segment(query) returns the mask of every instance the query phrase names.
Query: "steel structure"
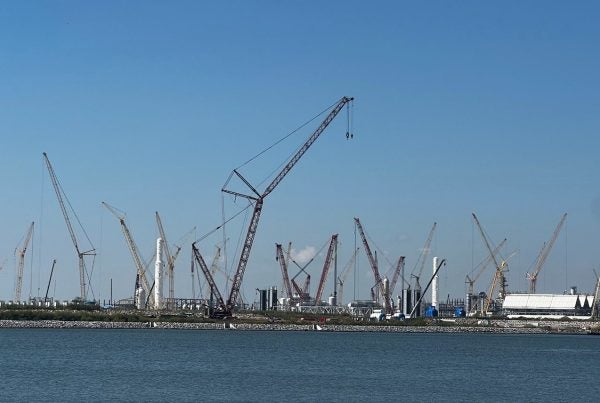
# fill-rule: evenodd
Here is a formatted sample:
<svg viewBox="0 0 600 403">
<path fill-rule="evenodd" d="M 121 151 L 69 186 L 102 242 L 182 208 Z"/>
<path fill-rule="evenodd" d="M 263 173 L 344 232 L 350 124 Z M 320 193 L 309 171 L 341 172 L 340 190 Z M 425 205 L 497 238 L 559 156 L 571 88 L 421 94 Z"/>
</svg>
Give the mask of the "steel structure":
<svg viewBox="0 0 600 403">
<path fill-rule="evenodd" d="M 527 273 L 526 276 L 529 281 L 529 293 L 532 294 L 536 293 L 536 286 L 537 278 L 556 241 L 564 223 L 567 217 L 567 213 L 564 213 L 551 238 L 548 242 L 544 244 L 538 256 L 532 273 Z"/>
<path fill-rule="evenodd" d="M 253 213 L 247 231 L 236 270 L 234 274 L 231 288 L 228 297 L 226 301 L 221 298 L 219 302 L 219 309 L 224 315 L 228 315 L 232 313 L 238 301 L 242 283 L 246 268 L 248 262 L 258 226 L 264 202 L 267 196 L 275 190 L 276 188 L 329 125 L 344 107 L 354 100 L 350 97 L 342 97 L 332 108 L 329 113 L 314 132 L 309 137 L 271 182 L 262 193 L 255 189 L 235 168 L 230 177 L 234 175 L 238 177 L 248 188 L 252 193 L 249 195 L 230 190 L 225 187 L 222 188 L 222 192 L 236 196 L 245 198 L 254 204 Z M 216 285 L 208 269 L 204 273 L 212 287 Z M 201 257 L 200 253 L 193 243 L 193 250 L 196 258 Z"/>
<path fill-rule="evenodd" d="M 87 256 L 95 256 L 95 249 L 86 233 L 86 237 L 92 248 L 92 249 L 85 251 L 80 250 L 80 247 L 67 210 L 63 197 L 64 193 L 53 168 L 45 152 L 43 154 L 52 183 L 71 239 L 77 253 L 79 262 L 80 292 L 80 298 L 82 302 L 85 302 L 87 298 L 87 287 L 86 280 L 87 270 L 84 257 Z M 83 230 L 83 228 L 76 215 L 75 216 Z"/>
<path fill-rule="evenodd" d="M 22 285 L 24 270 L 24 265 L 26 252 L 33 233 L 34 227 L 34 222 L 32 222 L 29 227 L 21 247 L 19 247 L 14 251 L 18 256 L 18 261 L 16 270 L 15 293 L 15 301 L 21 301 Z"/>
</svg>

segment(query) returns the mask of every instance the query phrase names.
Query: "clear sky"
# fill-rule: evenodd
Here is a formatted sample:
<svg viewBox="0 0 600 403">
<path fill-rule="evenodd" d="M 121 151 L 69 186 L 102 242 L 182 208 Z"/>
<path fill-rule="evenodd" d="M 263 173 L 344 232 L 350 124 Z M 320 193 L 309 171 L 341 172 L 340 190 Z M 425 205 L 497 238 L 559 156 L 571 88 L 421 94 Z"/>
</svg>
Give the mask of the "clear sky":
<svg viewBox="0 0 600 403">
<path fill-rule="evenodd" d="M 565 211 L 570 216 L 538 280 L 538 292 L 561 292 L 570 285 L 592 292 L 600 238 L 599 118 L 600 102 L 600 7 L 597 2 L 426 2 L 308 2 L 6 1 L 0 3 L 0 234 L 0 299 L 13 298 L 15 267 L 13 252 L 33 220 L 37 224 L 31 256 L 28 251 L 23 296 L 44 294 L 52 259 L 57 258 L 56 285 L 49 294 L 65 300 L 79 294 L 77 260 L 41 157 L 47 151 L 63 187 L 98 251 L 92 281 L 96 297 L 108 298 L 111 277 L 116 299 L 131 296 L 136 273 L 116 219 L 100 205 L 103 200 L 126 212 L 130 228 L 145 259 L 152 257 L 157 231 L 153 213 L 159 210 L 171 245 L 196 225 L 198 238 L 221 222 L 221 188 L 231 170 L 345 95 L 354 97 L 354 140 L 346 140 L 346 114 L 342 113 L 266 201 L 244 282 L 243 295 L 251 303 L 257 289 L 282 283 L 273 244 L 292 241 L 296 252 L 321 248 L 333 233 L 340 233 L 339 267 L 349 259 L 354 246 L 353 217 L 358 216 L 380 252 L 380 263 L 405 255 L 407 272 L 412 271 L 433 221 L 438 223 L 431 252 L 448 260 L 440 281 L 441 299 L 463 296 L 465 275 L 487 254 L 470 217 L 474 210 L 495 244 L 508 237 L 504 255 L 520 250 L 510 262 L 509 290 L 527 290 L 525 275 Z M 242 170 L 255 185 L 275 169 L 318 126 L 318 120 Z M 176 295 L 190 298 L 190 244 L 186 243 L 176 265 Z M 367 298 L 373 278 L 363 253 L 359 259 L 356 297 Z M 231 256 L 245 227 L 243 214 L 227 227 Z M 220 231 L 198 244 L 208 261 L 222 238 Z M 310 270 L 315 290 L 323 259 L 318 258 Z M 231 215 L 242 203 L 227 197 L 222 204 Z M 478 291 L 489 287 L 491 268 L 476 284 Z M 354 285 L 347 285 L 344 295 L 352 297 Z"/>
</svg>

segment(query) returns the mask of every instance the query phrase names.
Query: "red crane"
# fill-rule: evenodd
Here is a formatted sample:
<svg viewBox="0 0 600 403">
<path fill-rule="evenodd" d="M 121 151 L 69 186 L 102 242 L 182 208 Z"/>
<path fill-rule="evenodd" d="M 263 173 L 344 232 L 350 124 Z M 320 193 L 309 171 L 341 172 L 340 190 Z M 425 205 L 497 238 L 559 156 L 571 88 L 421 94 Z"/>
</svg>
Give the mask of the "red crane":
<svg viewBox="0 0 600 403">
<path fill-rule="evenodd" d="M 317 292 L 315 296 L 315 305 L 320 303 L 325 283 L 331 263 L 334 257 L 334 253 L 337 249 L 338 238 L 338 234 L 334 234 L 331 238 L 330 244 L 325 260 L 321 276 L 318 287 Z"/>
<path fill-rule="evenodd" d="M 330 112 L 317 128 L 266 188 L 262 193 L 258 192 L 238 171 L 234 169 L 230 177 L 234 174 L 249 188 L 252 194 L 248 195 L 230 190 L 223 186 L 222 192 L 245 198 L 255 205 L 243 245 L 236 271 L 235 271 L 231 288 L 228 299 L 221 308 L 226 314 L 231 313 L 237 303 L 243 279 L 256 233 L 265 198 L 276 188 L 339 113 L 346 105 L 353 101 L 353 97 L 342 97 L 332 108 Z"/>
<path fill-rule="evenodd" d="M 383 281 L 380 275 L 377 262 L 371 250 L 362 226 L 360 222 L 359 218 L 354 218 L 357 227 L 363 243 L 364 248 L 374 275 L 375 283 L 375 287 L 379 287 L 381 295 L 385 296 L 384 297 L 384 307 L 387 311 L 391 311 L 392 307 L 391 300 L 389 293 L 385 292 Z"/>
<path fill-rule="evenodd" d="M 404 269 L 405 265 L 405 258 L 404 256 L 400 256 L 398 260 L 396 268 L 389 286 L 389 292 L 392 296 L 397 282 L 401 273 Z"/>
<path fill-rule="evenodd" d="M 287 265 L 287 261 L 283 253 L 282 244 L 276 244 L 276 259 L 279 263 L 281 268 L 283 281 L 286 292 L 288 298 L 293 299 L 293 293 L 291 284 L 288 273 Z"/>
</svg>

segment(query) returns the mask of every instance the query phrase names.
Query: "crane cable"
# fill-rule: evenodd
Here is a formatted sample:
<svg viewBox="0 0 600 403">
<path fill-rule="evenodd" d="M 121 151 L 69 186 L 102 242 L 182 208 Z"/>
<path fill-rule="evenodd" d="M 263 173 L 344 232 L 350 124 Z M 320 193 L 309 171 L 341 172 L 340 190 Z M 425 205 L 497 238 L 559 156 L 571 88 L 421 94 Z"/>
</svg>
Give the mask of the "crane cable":
<svg viewBox="0 0 600 403">
<path fill-rule="evenodd" d="M 241 168 L 253 161 L 274 147 L 294 134 L 328 111 L 334 107 L 340 101 L 337 101 L 332 104 L 313 117 L 309 120 L 302 124 L 297 128 L 261 151 L 236 168 L 236 170 Z"/>
</svg>

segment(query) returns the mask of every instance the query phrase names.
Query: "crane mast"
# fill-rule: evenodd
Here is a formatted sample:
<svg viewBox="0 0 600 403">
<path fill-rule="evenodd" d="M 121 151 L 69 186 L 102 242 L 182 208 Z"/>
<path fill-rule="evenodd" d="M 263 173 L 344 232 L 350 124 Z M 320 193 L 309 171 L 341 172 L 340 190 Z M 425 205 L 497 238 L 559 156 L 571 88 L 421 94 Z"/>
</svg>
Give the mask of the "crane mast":
<svg viewBox="0 0 600 403">
<path fill-rule="evenodd" d="M 380 275 L 377 262 L 371 250 L 369 245 L 361 223 L 359 219 L 355 217 L 354 220 L 359 232 L 362 242 L 373 272 L 375 281 L 375 286 L 379 288 L 380 291 L 384 298 L 385 309 L 387 310 L 391 309 L 391 299 L 389 294 L 385 292 L 383 281 Z"/>
<path fill-rule="evenodd" d="M 337 250 L 338 238 L 338 234 L 334 234 L 331 238 L 330 244 L 325 260 L 315 299 L 315 304 L 319 304 L 321 299 L 329 269 L 334 256 L 334 252 Z"/>
<path fill-rule="evenodd" d="M 26 235 L 21 247 L 16 249 L 16 253 L 18 254 L 18 264 L 16 272 L 15 295 L 15 301 L 21 301 L 22 283 L 23 278 L 25 257 L 27 249 L 33 233 L 34 227 L 34 222 L 32 222 L 29 227 Z"/>
<path fill-rule="evenodd" d="M 48 296 L 49 290 L 51 283 L 54 270 L 56 262 L 56 259 L 53 259 L 51 270 L 48 283 L 47 288 L 45 295 L 44 302 L 48 302 Z"/>
<path fill-rule="evenodd" d="M 214 279 L 216 274 L 219 269 L 219 265 L 218 265 L 220 257 L 221 257 L 221 247 L 217 245 L 216 244 L 216 249 L 215 254 L 211 263 L 210 270 L 210 272 Z M 207 294 L 206 289 L 203 289 L 203 294 Z M 208 286 L 208 282 L 204 285 Z"/>
<path fill-rule="evenodd" d="M 349 268 L 350 269 L 354 264 L 357 255 L 360 248 L 358 246 L 354 252 L 352 256 L 348 262 L 344 267 L 341 274 L 337 280 L 339 288 L 338 295 L 340 303 L 343 303 L 343 290 L 347 277 L 350 272 Z"/>
<path fill-rule="evenodd" d="M 87 287 L 85 278 L 86 276 L 85 256 L 95 256 L 95 249 L 92 244 L 92 249 L 85 251 L 81 251 L 65 204 L 62 195 L 64 193 L 59 183 L 53 168 L 45 152 L 43 154 L 55 192 L 69 233 L 78 256 L 79 262 L 80 290 L 80 297 L 82 302 L 85 302 L 87 298 L 86 291 Z M 90 242 L 88 237 L 88 242 Z"/>
<path fill-rule="evenodd" d="M 251 220 L 246 235 L 237 268 L 234 274 L 232 285 L 229 296 L 224 309 L 229 313 L 234 309 L 238 299 L 245 270 L 247 265 L 259 222 L 264 200 L 280 183 L 323 132 L 343 108 L 346 105 L 351 102 L 354 98 L 346 97 L 342 97 L 336 104 L 319 126 L 306 141 L 267 187 L 261 195 L 236 169 L 232 172 L 241 179 L 248 187 L 255 196 L 246 195 L 223 188 L 222 191 L 233 195 L 247 198 L 250 201 L 255 203 Z"/>
<path fill-rule="evenodd" d="M 500 264 L 499 264 L 482 227 L 475 213 L 472 213 L 472 216 L 476 224 L 481 236 L 493 262 L 496 268 L 493 279 L 485 301 L 484 308 L 484 312 L 488 312 L 489 307 L 491 303 L 495 289 L 497 283 L 500 282 L 502 288 L 501 292 L 504 297 L 505 293 L 505 288 L 504 271 L 506 264 L 504 261 Z"/>
<path fill-rule="evenodd" d="M 282 246 L 281 244 L 276 244 L 276 260 L 279 262 L 282 274 L 283 281 L 286 292 L 288 298 L 293 298 L 293 294 L 288 272 L 287 265 L 287 260 L 284 256 Z"/>
<path fill-rule="evenodd" d="M 417 275 L 411 273 L 411 276 L 415 278 L 415 290 L 421 290 L 420 279 L 430 250 L 433 237 L 437 224 L 435 221 L 429 233 L 425 243 L 423 249 L 422 253 L 420 257 L 420 265 L 418 270 Z"/>
<path fill-rule="evenodd" d="M 405 256 L 400 256 L 398 260 L 397 265 L 390 283 L 389 290 L 390 295 L 393 295 L 394 290 L 398 280 L 401 273 L 404 269 L 405 265 Z"/>
<path fill-rule="evenodd" d="M 114 215 L 119 220 L 120 226 L 136 268 L 137 274 L 139 277 L 142 288 L 150 305 L 154 307 L 154 297 L 148 280 L 146 276 L 146 270 L 139 253 L 139 250 L 135 242 L 125 221 L 125 216 L 117 211 L 117 209 L 105 202 L 101 204 Z"/>
<path fill-rule="evenodd" d="M 226 316 L 229 312 L 224 310 L 225 306 L 224 300 L 217 286 L 213 276 L 210 271 L 197 247 L 195 241 L 192 245 L 192 251 L 195 259 L 203 273 L 206 279 L 209 284 L 211 295 L 212 296 L 216 297 L 218 309 Z"/>
<path fill-rule="evenodd" d="M 538 256 L 534 269 L 532 273 L 527 273 L 527 277 L 529 281 L 529 293 L 533 295 L 536 291 L 536 286 L 537 278 L 554 245 L 555 241 L 556 241 L 564 223 L 567 217 L 567 213 L 564 213 L 551 238 L 548 243 L 544 244 L 544 246 Z"/>
<path fill-rule="evenodd" d="M 492 261 L 491 255 L 489 255 L 477 266 L 480 266 L 480 269 L 472 279 L 467 275 L 466 278 L 466 282 L 468 285 L 468 293 L 473 294 L 474 290 L 474 284 Z M 497 255 L 498 253 L 508 240 L 505 237 L 494 249 L 492 254 Z"/>
</svg>

